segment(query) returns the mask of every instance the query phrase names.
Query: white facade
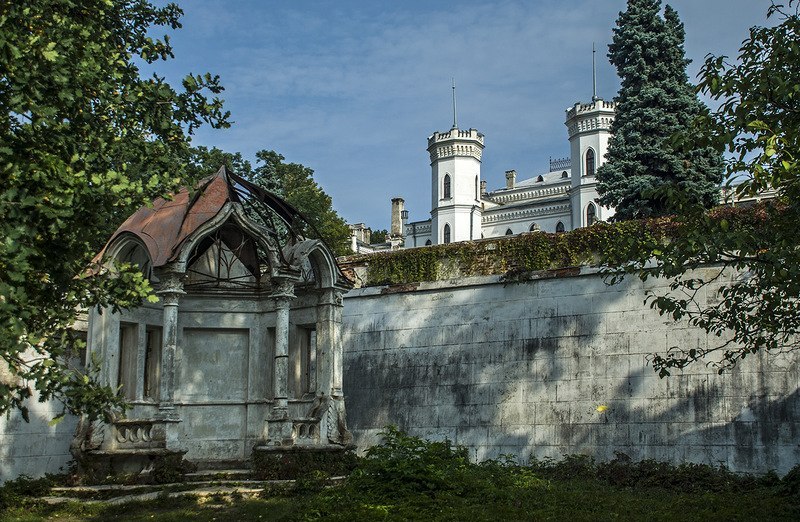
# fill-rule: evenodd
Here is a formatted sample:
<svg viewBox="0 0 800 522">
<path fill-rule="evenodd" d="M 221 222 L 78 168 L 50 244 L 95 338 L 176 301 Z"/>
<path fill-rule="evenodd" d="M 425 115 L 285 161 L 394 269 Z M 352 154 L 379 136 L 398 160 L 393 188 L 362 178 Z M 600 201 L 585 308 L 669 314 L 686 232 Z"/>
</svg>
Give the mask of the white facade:
<svg viewBox="0 0 800 522">
<path fill-rule="evenodd" d="M 590 221 L 605 220 L 613 216 L 615 210 L 598 205 L 595 172 L 604 161 L 615 111 L 615 103 L 596 98 L 590 104 L 577 103 L 565 111 L 571 151 L 570 159 L 551 161 L 550 171 L 517 182 L 515 170 L 506 172 L 506 186 L 490 192 L 482 192 L 480 164 L 485 137 L 475 129 L 465 131 L 454 128 L 444 133 L 435 132 L 427 141 L 431 160 L 431 219 L 406 223 L 404 230 L 406 248 L 538 231 L 553 232 L 566 231 L 590 225 Z"/>
<path fill-rule="evenodd" d="M 431 244 L 440 244 L 477 239 L 481 238 L 481 215 L 482 209 L 480 193 L 480 167 L 484 136 L 474 129 L 462 130 L 455 127 L 444 133 L 435 132 L 428 140 L 428 149 L 431 161 Z"/>
</svg>

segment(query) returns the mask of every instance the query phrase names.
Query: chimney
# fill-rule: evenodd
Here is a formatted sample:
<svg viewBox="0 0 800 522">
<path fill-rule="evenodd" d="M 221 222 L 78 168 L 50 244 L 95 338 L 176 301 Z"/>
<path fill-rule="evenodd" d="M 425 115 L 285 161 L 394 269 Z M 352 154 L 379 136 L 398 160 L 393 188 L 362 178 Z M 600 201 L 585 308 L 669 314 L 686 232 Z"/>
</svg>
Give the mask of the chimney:
<svg viewBox="0 0 800 522">
<path fill-rule="evenodd" d="M 404 203 L 404 198 L 392 198 L 391 222 L 390 237 L 394 237 L 399 238 L 403 236 L 403 225 Z"/>
<path fill-rule="evenodd" d="M 480 192 L 481 196 L 485 195 L 487 192 L 487 181 L 485 180 L 481 180 L 480 183 Z"/>
<path fill-rule="evenodd" d="M 516 177 L 516 171 L 514 170 L 509 170 L 505 172 L 506 180 L 506 188 L 508 189 L 512 189 L 515 187 Z"/>
</svg>

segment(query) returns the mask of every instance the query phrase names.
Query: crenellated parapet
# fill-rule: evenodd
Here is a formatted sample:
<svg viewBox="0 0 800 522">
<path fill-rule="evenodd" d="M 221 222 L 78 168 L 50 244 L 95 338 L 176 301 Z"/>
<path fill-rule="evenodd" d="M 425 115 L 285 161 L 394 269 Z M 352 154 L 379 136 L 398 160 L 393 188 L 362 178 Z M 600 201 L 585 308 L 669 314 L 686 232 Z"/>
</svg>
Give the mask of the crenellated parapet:
<svg viewBox="0 0 800 522">
<path fill-rule="evenodd" d="M 611 125 L 614 119 L 616 106 L 615 102 L 598 99 L 590 103 L 577 103 L 572 107 L 566 110 L 566 124 L 570 139 L 576 135 L 585 132 L 600 130 L 610 131 Z"/>
<path fill-rule="evenodd" d="M 484 135 L 475 129 L 463 130 L 454 128 L 447 132 L 436 132 L 428 138 L 428 149 L 432 163 L 440 159 L 457 156 L 471 157 L 481 161 L 482 151 L 484 147 Z"/>
</svg>

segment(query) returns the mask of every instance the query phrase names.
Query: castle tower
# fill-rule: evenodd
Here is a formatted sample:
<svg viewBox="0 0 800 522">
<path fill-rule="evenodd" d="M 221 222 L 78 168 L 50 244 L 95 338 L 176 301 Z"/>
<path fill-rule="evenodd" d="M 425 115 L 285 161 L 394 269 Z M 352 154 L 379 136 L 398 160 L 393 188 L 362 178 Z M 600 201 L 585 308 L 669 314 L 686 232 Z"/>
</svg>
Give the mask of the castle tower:
<svg viewBox="0 0 800 522">
<path fill-rule="evenodd" d="M 604 100 L 595 96 L 592 102 L 587 104 L 576 103 L 573 107 L 566 110 L 566 121 L 571 149 L 572 180 L 570 194 L 572 213 L 572 229 L 591 225 L 593 221 L 609 219 L 614 213 L 614 209 L 602 207 L 595 201 L 598 197 L 595 175 L 598 167 L 604 163 L 610 137 L 610 129 L 615 113 L 615 103 Z"/>
<path fill-rule="evenodd" d="M 480 170 L 482 151 L 484 147 L 484 136 L 475 129 L 461 130 L 454 126 L 450 131 L 443 133 L 435 132 L 428 140 L 428 151 L 430 155 L 432 172 L 431 239 L 433 245 L 481 238 Z"/>
</svg>

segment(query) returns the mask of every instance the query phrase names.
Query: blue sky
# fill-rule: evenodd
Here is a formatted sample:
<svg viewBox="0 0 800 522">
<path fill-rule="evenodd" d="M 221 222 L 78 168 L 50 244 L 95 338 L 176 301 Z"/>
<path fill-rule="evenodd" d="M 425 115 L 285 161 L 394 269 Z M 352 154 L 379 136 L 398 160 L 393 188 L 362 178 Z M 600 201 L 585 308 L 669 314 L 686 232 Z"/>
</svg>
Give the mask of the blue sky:
<svg viewBox="0 0 800 522">
<path fill-rule="evenodd" d="M 491 189 L 504 185 L 504 170 L 516 169 L 521 180 L 546 171 L 549 157 L 567 157 L 569 151 L 563 112 L 574 103 L 591 99 L 591 42 L 597 42 L 598 95 L 611 100 L 619 87 L 615 71 L 605 56 L 619 11 L 625 8 L 626 0 L 388 1 L 187 0 L 180 3 L 185 12 L 182 29 L 171 34 L 177 58 L 157 66 L 157 71 L 176 83 L 186 72 L 219 74 L 226 89 L 223 97 L 235 123 L 227 130 L 201 129 L 194 144 L 214 146 L 252 158 L 257 149 L 272 149 L 315 170 L 315 178 L 333 198 L 335 208 L 349 222 L 364 222 L 374 228 L 388 228 L 391 197 L 404 197 L 413 221 L 429 218 L 430 168 L 425 139 L 435 131 L 447 131 L 452 124 L 451 77 L 457 82 L 459 128 L 476 128 L 487 136 L 481 175 Z M 735 55 L 750 26 L 764 23 L 769 0 L 672 0 L 687 29 L 686 55 L 693 60 L 688 72 L 693 79 L 706 53 Z"/>
</svg>

